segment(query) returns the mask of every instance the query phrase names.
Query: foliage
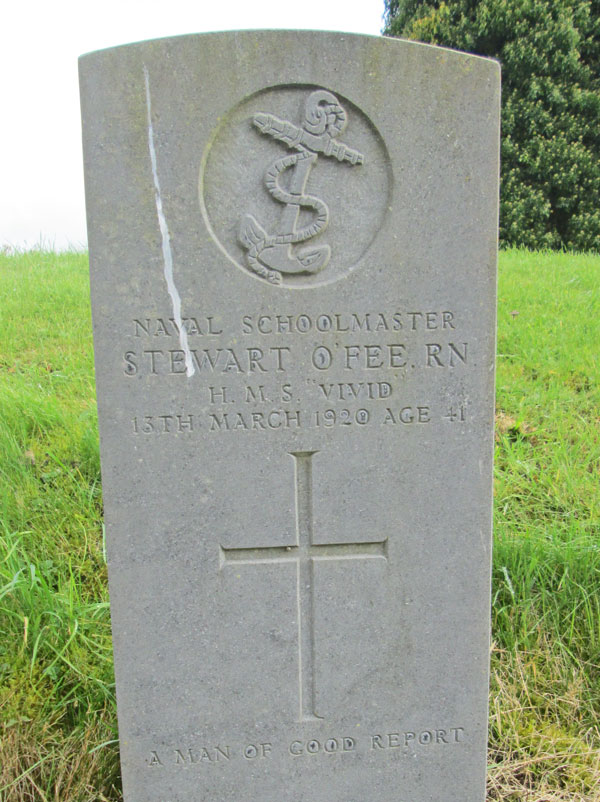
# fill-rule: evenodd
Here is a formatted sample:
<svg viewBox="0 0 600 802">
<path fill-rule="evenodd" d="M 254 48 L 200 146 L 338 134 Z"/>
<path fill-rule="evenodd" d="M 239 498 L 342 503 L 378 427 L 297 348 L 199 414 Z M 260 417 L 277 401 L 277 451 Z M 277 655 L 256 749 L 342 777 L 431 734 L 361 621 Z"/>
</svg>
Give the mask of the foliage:
<svg viewBox="0 0 600 802">
<path fill-rule="evenodd" d="M 499 59 L 503 70 L 500 237 L 502 245 L 532 248 L 564 248 L 576 250 L 600 250 L 600 0 L 386 0 L 386 33 L 450 47 Z"/>
</svg>

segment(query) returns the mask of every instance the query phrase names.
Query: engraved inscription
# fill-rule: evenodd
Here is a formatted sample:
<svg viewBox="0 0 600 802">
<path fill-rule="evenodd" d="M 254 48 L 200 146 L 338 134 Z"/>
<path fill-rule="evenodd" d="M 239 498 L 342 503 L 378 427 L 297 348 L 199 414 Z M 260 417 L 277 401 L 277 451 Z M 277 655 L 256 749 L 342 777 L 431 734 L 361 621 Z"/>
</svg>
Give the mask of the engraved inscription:
<svg viewBox="0 0 600 802">
<path fill-rule="evenodd" d="M 450 342 L 444 345 L 432 342 L 410 351 L 406 343 L 395 343 L 337 346 L 333 349 L 323 345 L 315 346 L 310 355 L 312 366 L 321 372 L 333 368 L 342 368 L 347 371 L 412 368 L 455 368 L 469 363 L 468 344 Z M 253 347 L 244 349 L 238 348 L 190 349 L 191 359 L 197 372 L 250 374 L 254 373 L 283 372 L 296 366 L 288 346 L 272 346 L 268 348 Z M 123 355 L 123 373 L 129 377 L 141 373 L 156 375 L 185 375 L 185 352 L 180 349 L 144 349 L 140 351 L 128 350 Z"/>
<path fill-rule="evenodd" d="M 322 752 L 330 754 L 337 752 L 351 752 L 356 750 L 356 739 L 347 736 L 342 738 L 329 738 L 324 741 L 317 739 L 311 739 L 305 742 L 298 740 L 293 741 L 288 748 L 291 755 L 298 756 L 305 754 L 312 755 Z"/>
<path fill-rule="evenodd" d="M 448 729 L 427 729 L 420 731 L 415 731 L 395 732 L 384 734 L 376 734 L 371 737 L 371 750 L 382 750 L 406 747 L 417 744 L 423 746 L 433 744 L 443 744 L 458 743 L 462 742 L 462 736 L 464 733 L 464 728 L 460 727 L 455 727 Z"/>
<path fill-rule="evenodd" d="M 381 310 L 284 314 L 243 314 L 235 321 L 197 310 L 181 321 L 191 342 L 189 353 L 196 372 L 194 400 L 182 408 L 138 410 L 130 419 L 134 435 L 187 435 L 194 432 L 210 433 L 261 432 L 339 427 L 348 432 L 376 426 L 403 428 L 453 424 L 460 431 L 471 418 L 471 405 L 462 385 L 439 401 L 433 401 L 427 391 L 444 372 L 462 374 L 477 367 L 477 344 L 468 341 L 463 314 L 443 307 L 418 309 L 399 306 Z M 185 352 L 177 346 L 179 327 L 173 317 L 138 314 L 127 328 L 128 341 L 122 352 L 121 371 L 129 378 L 146 375 L 156 380 L 179 381 L 186 375 Z M 413 378 L 419 371 L 427 377 L 417 392 Z M 297 375 L 303 365 L 304 379 Z M 338 336 L 350 332 L 348 338 Z"/>
<path fill-rule="evenodd" d="M 179 749 L 174 749 L 175 764 L 193 764 L 203 762 L 213 763 L 222 760 L 228 761 L 231 759 L 230 746 L 215 746 L 213 747 L 201 747 L 197 749 L 189 748 L 185 750 Z"/>
<path fill-rule="evenodd" d="M 306 193 L 306 187 L 311 170 L 316 165 L 319 154 L 355 165 L 364 163 L 364 154 L 335 140 L 347 126 L 347 114 L 334 95 L 326 90 L 318 90 L 311 93 L 306 100 L 304 120 L 300 126 L 271 114 L 259 112 L 253 116 L 252 122 L 261 133 L 287 145 L 293 152 L 274 161 L 265 172 L 265 184 L 273 199 L 284 205 L 277 230 L 269 234 L 252 214 L 245 214 L 240 227 L 239 238 L 247 253 L 247 262 L 253 272 L 272 283 L 280 284 L 283 273 L 317 273 L 325 268 L 330 258 L 330 246 L 322 245 L 294 252 L 291 246 L 302 244 L 323 232 L 329 224 L 329 208 L 323 199 Z M 297 228 L 301 209 L 310 209 L 315 215 L 304 226 Z M 287 191 L 282 185 L 280 179 L 286 171 L 290 172 Z"/>
<path fill-rule="evenodd" d="M 315 649 L 314 628 L 314 562 L 320 560 L 334 560 L 380 558 L 387 559 L 387 540 L 345 543 L 315 544 L 313 533 L 312 498 L 313 490 L 312 467 L 314 452 L 294 452 L 289 455 L 294 459 L 296 514 L 296 543 L 292 546 L 245 548 L 230 548 L 220 547 L 220 568 L 232 563 L 258 565 L 270 562 L 296 563 L 299 688 L 299 721 L 305 722 L 323 718 L 316 713 L 314 674 Z"/>
<path fill-rule="evenodd" d="M 158 748 L 151 751 L 145 761 L 149 768 L 173 766 L 180 767 L 218 765 L 222 768 L 232 761 L 250 763 L 285 754 L 292 759 L 303 758 L 314 759 L 318 755 L 343 755 L 367 753 L 384 756 L 398 750 L 412 754 L 424 751 L 453 748 L 463 744 L 468 740 L 465 728 L 460 726 L 432 726 L 430 721 L 428 726 L 410 729 L 399 727 L 392 731 L 384 730 L 352 736 L 334 731 L 321 734 L 290 735 L 288 739 L 278 738 L 268 741 L 228 740 L 227 745 L 206 746 L 194 744 L 170 748 Z"/>
<path fill-rule="evenodd" d="M 448 310 L 442 311 L 396 311 L 380 312 L 320 314 L 313 316 L 307 314 L 285 315 L 279 314 L 273 315 L 261 314 L 257 316 L 247 315 L 242 316 L 242 334 L 247 335 L 258 333 L 263 335 L 280 334 L 304 334 L 316 331 L 323 333 L 328 332 L 355 332 L 414 331 L 454 330 L 456 328 L 455 313 Z"/>
<path fill-rule="evenodd" d="M 379 409 L 372 413 L 366 408 L 328 408 L 303 414 L 300 410 L 278 409 L 229 412 L 223 411 L 177 414 L 163 414 L 136 416 L 131 419 L 131 428 L 135 435 L 189 434 L 195 432 L 265 432 L 279 430 L 342 427 L 346 429 L 350 427 L 359 428 L 374 424 L 384 426 L 416 427 L 433 422 L 432 409 L 429 405 L 417 404 Z M 467 422 L 467 406 L 463 405 L 450 407 L 446 414 L 436 414 L 437 419 L 459 424 Z"/>
</svg>

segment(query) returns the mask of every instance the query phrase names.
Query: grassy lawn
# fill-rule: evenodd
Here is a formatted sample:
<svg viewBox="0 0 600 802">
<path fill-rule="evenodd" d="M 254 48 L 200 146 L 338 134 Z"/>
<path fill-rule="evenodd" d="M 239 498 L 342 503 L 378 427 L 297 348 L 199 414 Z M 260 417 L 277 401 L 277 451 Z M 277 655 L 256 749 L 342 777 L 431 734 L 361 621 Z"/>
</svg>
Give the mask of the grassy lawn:
<svg viewBox="0 0 600 802">
<path fill-rule="evenodd" d="M 512 251 L 501 254 L 499 278 L 494 580 L 492 617 L 493 632 L 490 740 L 490 799 L 538 802 L 600 800 L 600 394 L 598 350 L 600 343 L 600 257 Z"/>
<path fill-rule="evenodd" d="M 596 802 L 600 797 L 600 365 L 600 256 L 512 251 L 500 254 L 492 668 L 488 799 L 506 802 Z M 106 573 L 103 552 L 102 512 L 86 255 L 30 252 L 18 255 L 0 255 L 0 718 L 0 802 L 96 802 L 121 800 Z"/>
</svg>

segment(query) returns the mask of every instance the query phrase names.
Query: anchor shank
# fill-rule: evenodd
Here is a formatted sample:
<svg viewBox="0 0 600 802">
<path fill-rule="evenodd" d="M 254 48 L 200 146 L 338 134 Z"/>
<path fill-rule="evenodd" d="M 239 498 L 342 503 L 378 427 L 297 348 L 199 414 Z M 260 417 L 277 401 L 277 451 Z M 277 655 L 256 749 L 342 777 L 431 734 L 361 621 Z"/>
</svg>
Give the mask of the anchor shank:
<svg viewBox="0 0 600 802">
<path fill-rule="evenodd" d="M 291 177 L 288 191 L 290 194 L 299 196 L 304 194 L 305 189 L 311 169 L 317 158 L 316 156 L 311 156 L 298 161 L 291 171 Z M 285 235 L 295 234 L 300 209 L 300 205 L 290 203 L 283 208 L 280 220 L 279 233 Z"/>
</svg>

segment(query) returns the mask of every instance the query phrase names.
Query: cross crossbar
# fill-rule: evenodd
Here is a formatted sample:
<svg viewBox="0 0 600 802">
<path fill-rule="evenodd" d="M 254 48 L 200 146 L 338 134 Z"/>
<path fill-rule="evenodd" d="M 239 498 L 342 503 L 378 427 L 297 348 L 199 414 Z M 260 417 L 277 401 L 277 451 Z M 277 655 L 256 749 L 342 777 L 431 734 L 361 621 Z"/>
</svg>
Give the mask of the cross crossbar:
<svg viewBox="0 0 600 802">
<path fill-rule="evenodd" d="M 273 563 L 296 563 L 296 575 L 298 611 L 297 617 L 299 660 L 299 721 L 308 721 L 321 718 L 316 712 L 315 697 L 314 658 L 315 651 L 314 634 L 314 561 L 349 560 L 387 558 L 388 540 L 338 543 L 315 543 L 313 535 L 312 486 L 312 459 L 316 451 L 306 452 L 291 452 L 295 469 L 296 542 L 289 546 L 273 546 L 242 548 L 220 547 L 220 570 L 232 563 L 254 565 Z"/>
</svg>

